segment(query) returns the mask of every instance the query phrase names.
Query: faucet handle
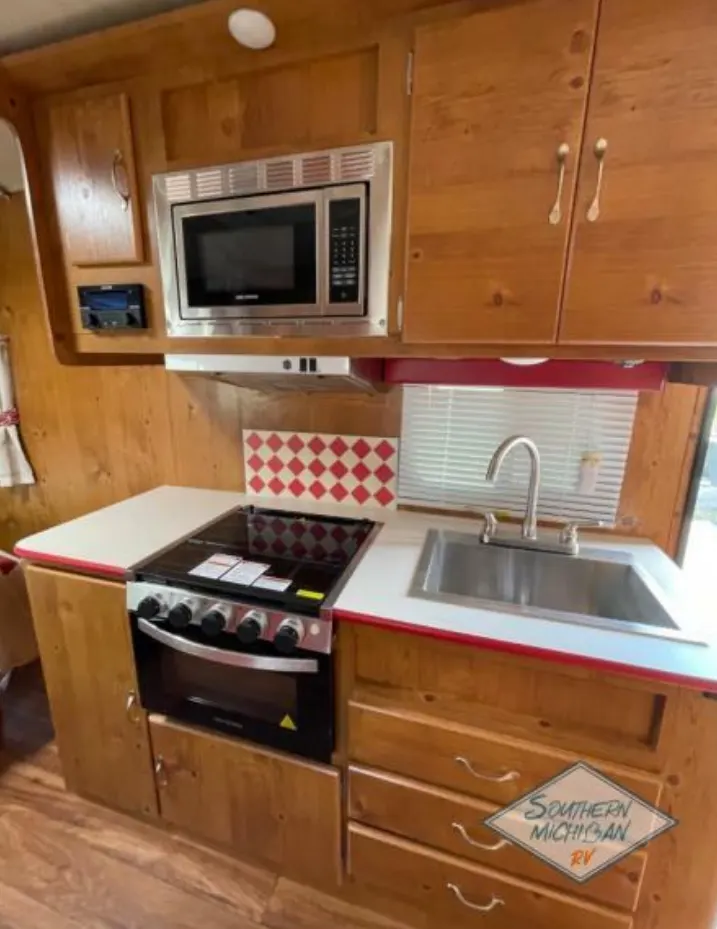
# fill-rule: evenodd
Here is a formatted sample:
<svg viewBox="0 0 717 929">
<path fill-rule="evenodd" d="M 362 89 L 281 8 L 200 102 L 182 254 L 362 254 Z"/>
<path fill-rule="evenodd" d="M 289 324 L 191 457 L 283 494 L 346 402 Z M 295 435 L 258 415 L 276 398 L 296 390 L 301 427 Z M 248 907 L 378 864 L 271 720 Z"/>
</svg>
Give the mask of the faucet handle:
<svg viewBox="0 0 717 929">
<path fill-rule="evenodd" d="M 497 518 L 493 512 L 487 512 L 481 515 L 484 521 L 483 530 L 480 537 L 482 542 L 486 543 L 490 542 L 497 532 L 498 524 Z"/>
<path fill-rule="evenodd" d="M 584 528 L 598 528 L 604 525 L 603 521 L 587 519 L 588 520 L 574 520 L 566 522 L 561 529 L 559 536 L 559 541 L 563 544 L 577 546 L 579 529 Z"/>
</svg>

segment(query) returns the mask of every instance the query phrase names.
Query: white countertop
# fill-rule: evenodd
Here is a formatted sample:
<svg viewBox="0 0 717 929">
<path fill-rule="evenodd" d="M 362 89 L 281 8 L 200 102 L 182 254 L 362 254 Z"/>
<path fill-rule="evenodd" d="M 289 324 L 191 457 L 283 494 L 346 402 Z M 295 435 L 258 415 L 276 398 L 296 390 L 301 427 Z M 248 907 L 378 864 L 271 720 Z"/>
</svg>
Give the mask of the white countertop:
<svg viewBox="0 0 717 929">
<path fill-rule="evenodd" d="M 336 619 L 366 622 L 498 650 L 528 654 L 679 683 L 717 692 L 717 617 L 706 616 L 704 603 L 699 602 L 673 562 L 651 543 L 601 536 L 584 537 L 582 551 L 598 557 L 628 559 L 657 578 L 693 634 L 710 639 L 706 646 L 648 636 L 409 597 L 408 590 L 429 528 L 472 532 L 476 526 L 471 520 L 400 511 L 373 510 L 348 506 L 259 497 L 230 492 L 164 486 L 25 539 L 16 546 L 15 553 L 28 560 L 123 578 L 130 568 L 240 504 L 253 503 L 283 509 L 376 519 L 384 524 L 333 605 Z"/>
</svg>

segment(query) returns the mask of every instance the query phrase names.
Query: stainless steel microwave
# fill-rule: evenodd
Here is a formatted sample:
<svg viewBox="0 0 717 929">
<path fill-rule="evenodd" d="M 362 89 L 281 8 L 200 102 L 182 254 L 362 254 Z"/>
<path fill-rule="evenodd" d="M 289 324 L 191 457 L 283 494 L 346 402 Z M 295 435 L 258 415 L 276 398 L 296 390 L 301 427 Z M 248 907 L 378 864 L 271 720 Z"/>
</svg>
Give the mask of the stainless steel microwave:
<svg viewBox="0 0 717 929">
<path fill-rule="evenodd" d="M 168 331 L 173 337 L 265 333 L 364 335 L 385 334 L 388 306 L 391 217 L 392 143 L 376 144 L 158 175 L 153 179 L 156 222 Z"/>
</svg>

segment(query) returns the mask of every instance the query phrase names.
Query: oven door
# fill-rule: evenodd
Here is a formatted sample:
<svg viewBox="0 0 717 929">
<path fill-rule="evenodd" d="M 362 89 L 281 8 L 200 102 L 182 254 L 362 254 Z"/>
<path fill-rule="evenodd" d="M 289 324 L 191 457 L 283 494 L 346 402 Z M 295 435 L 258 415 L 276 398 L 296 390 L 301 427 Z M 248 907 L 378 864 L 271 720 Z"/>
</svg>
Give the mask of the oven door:
<svg viewBox="0 0 717 929">
<path fill-rule="evenodd" d="M 252 646 L 243 646 L 233 634 L 223 634 L 211 640 L 211 645 L 198 627 L 188 627 L 179 633 L 164 622 L 154 622 L 132 616 L 131 623 L 141 702 L 146 711 L 160 713 L 177 720 L 220 731 L 318 761 L 330 762 L 333 749 L 333 689 L 331 656 L 299 651 L 292 657 L 280 656 L 272 646 L 262 642 Z"/>
<path fill-rule="evenodd" d="M 181 318 L 189 320 L 272 319 L 319 316 L 325 300 L 321 247 L 325 219 L 322 191 L 310 191 L 202 202 L 175 206 L 173 210 Z"/>
</svg>

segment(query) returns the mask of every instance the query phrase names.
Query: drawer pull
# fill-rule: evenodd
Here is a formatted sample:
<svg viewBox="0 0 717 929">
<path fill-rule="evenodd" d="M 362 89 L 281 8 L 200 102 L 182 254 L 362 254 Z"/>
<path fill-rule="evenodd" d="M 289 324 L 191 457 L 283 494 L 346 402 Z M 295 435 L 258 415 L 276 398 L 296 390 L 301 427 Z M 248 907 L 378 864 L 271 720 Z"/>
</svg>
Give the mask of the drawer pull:
<svg viewBox="0 0 717 929">
<path fill-rule="evenodd" d="M 475 840 L 470 836 L 465 828 L 461 823 L 453 822 L 451 825 L 454 830 L 456 830 L 465 841 L 472 846 L 481 850 L 489 852 L 497 851 L 509 844 L 507 840 L 503 839 L 499 840 L 493 844 L 485 844 Z"/>
<path fill-rule="evenodd" d="M 503 783 L 516 780 L 521 776 L 518 771 L 509 771 L 500 775 L 493 775 L 481 773 L 475 769 L 469 760 L 462 756 L 456 756 L 455 761 L 463 766 L 476 778 L 497 783 Z"/>
<path fill-rule="evenodd" d="M 594 148 L 594 155 L 597 161 L 598 165 L 596 188 L 593 200 L 586 214 L 588 222 L 596 222 L 600 215 L 600 204 L 606 152 L 608 147 L 607 139 L 599 138 L 596 142 Z"/>
<path fill-rule="evenodd" d="M 466 899 L 459 887 L 452 883 L 447 883 L 446 887 L 452 891 L 461 904 L 473 910 L 485 913 L 489 912 L 498 906 L 505 905 L 504 900 L 492 894 L 490 901 L 484 905 L 474 903 Z"/>
</svg>

